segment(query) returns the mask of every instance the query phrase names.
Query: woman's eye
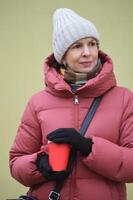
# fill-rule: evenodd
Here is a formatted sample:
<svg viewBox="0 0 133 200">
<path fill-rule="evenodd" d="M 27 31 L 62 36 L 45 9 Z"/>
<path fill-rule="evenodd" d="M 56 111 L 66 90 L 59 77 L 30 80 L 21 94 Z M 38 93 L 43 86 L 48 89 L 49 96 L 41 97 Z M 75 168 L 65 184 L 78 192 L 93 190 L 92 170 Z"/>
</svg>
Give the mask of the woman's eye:
<svg viewBox="0 0 133 200">
<path fill-rule="evenodd" d="M 73 48 L 80 48 L 82 46 L 79 44 L 77 44 L 72 47 Z"/>
<path fill-rule="evenodd" d="M 89 46 L 96 46 L 96 42 L 91 42 L 90 41 Z"/>
</svg>

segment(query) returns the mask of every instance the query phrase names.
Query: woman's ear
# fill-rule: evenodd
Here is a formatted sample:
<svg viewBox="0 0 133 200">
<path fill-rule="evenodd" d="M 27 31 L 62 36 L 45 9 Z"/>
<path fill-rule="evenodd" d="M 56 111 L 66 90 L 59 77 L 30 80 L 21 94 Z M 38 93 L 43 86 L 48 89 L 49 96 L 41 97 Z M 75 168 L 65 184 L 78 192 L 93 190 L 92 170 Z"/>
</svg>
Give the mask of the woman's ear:
<svg viewBox="0 0 133 200">
<path fill-rule="evenodd" d="M 66 62 L 64 58 L 63 60 L 62 58 L 61 63 L 62 64 L 65 66 L 66 66 Z"/>
</svg>

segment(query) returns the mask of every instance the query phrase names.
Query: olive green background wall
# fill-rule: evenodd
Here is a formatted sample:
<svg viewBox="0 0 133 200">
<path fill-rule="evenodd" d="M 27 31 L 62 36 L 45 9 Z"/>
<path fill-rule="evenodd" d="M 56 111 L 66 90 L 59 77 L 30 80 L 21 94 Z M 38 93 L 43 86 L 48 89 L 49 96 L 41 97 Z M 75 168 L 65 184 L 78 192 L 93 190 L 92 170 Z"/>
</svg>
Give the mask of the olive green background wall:
<svg viewBox="0 0 133 200">
<path fill-rule="evenodd" d="M 46 56 L 52 52 L 52 45 L 51 41 L 52 37 L 52 14 L 55 9 L 61 7 L 67 7 L 73 9 L 83 16 L 93 21 L 99 30 L 101 37 L 100 44 L 101 42 L 101 48 L 109 54 L 113 58 L 114 64 L 114 68 L 117 78 L 119 84 L 129 88 L 131 90 L 133 90 L 133 78 L 132 80 L 133 72 L 133 11 L 132 13 L 133 4 L 133 0 L 91 0 L 93 1 L 85 0 L 53 0 L 0 0 L 0 108 L 0 155 L 0 200 L 4 200 L 7 198 L 15 198 L 20 194 L 21 194 L 28 190 L 11 178 L 8 166 L 8 152 L 15 136 L 19 121 L 27 101 L 32 94 L 44 87 L 43 80 L 43 61 Z M 128 200 L 133 200 L 133 184 L 128 184 Z"/>
</svg>

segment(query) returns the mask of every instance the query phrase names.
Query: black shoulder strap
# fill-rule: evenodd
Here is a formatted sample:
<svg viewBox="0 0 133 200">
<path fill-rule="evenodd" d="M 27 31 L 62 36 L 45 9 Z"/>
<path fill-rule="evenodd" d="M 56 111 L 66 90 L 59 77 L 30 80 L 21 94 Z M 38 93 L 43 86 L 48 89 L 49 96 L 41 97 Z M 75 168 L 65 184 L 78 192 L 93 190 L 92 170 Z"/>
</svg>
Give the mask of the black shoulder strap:
<svg viewBox="0 0 133 200">
<path fill-rule="evenodd" d="M 82 123 L 81 127 L 79 131 L 81 135 L 84 135 L 91 122 L 96 111 L 101 101 L 102 97 L 103 96 L 98 96 L 100 97 L 96 97 L 93 101 L 90 108 L 87 113 Z"/>
<path fill-rule="evenodd" d="M 93 101 L 90 107 L 90 108 L 87 113 L 82 123 L 80 130 L 79 129 L 80 134 L 84 136 L 85 133 L 90 124 L 97 109 L 102 99 L 102 96 L 98 96 L 100 97 L 96 97 Z M 64 184 L 65 179 L 64 181 L 63 179 L 62 181 L 58 182 L 55 187 L 54 190 L 50 192 L 49 196 L 49 200 L 58 200 L 60 195 L 60 192 Z M 74 156 L 70 159 L 72 159 L 72 164 L 75 158 L 75 154 L 71 155 Z"/>
</svg>

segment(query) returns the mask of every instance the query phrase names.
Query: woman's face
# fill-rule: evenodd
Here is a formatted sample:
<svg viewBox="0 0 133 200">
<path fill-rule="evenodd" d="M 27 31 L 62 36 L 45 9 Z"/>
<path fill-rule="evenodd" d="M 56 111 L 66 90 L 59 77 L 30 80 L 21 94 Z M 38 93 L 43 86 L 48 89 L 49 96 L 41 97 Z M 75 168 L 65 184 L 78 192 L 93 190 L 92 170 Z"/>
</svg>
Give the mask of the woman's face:
<svg viewBox="0 0 133 200">
<path fill-rule="evenodd" d="M 63 59 L 62 58 L 62 63 L 66 66 L 67 66 L 73 70 L 73 71 L 78 72 L 88 72 L 93 69 L 93 67 L 97 64 L 98 56 L 98 45 L 97 41 L 93 38 L 87 37 L 89 38 L 84 38 L 79 40 L 72 44 L 66 53 Z"/>
</svg>

